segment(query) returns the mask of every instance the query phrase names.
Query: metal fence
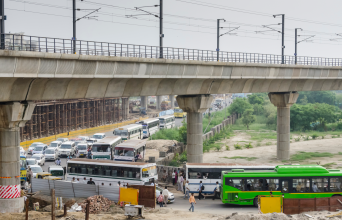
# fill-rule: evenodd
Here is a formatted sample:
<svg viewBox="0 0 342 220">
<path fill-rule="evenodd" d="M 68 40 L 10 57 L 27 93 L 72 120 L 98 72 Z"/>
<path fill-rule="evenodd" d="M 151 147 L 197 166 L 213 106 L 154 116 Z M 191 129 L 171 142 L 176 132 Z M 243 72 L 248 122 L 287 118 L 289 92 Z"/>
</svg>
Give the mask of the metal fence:
<svg viewBox="0 0 342 220">
<path fill-rule="evenodd" d="M 32 192 L 41 191 L 42 194 L 47 195 L 51 195 L 51 189 L 55 189 L 55 197 L 74 198 L 85 198 L 96 195 L 102 195 L 107 198 L 113 201 L 118 202 L 119 198 L 119 186 L 111 186 L 91 185 L 80 183 L 73 183 L 66 181 L 58 181 L 52 180 L 38 179 L 34 178 L 32 181 Z"/>
<path fill-rule="evenodd" d="M 91 55 L 129 57 L 150 58 L 159 58 L 185 60 L 210 61 L 217 61 L 217 51 L 167 47 L 163 47 L 161 51 L 159 46 L 154 46 L 126 44 L 77 40 L 45 37 L 31 36 L 16 34 L 0 34 L 2 37 L 0 41 L 0 49 L 24 51 L 32 51 L 54 53 Z M 280 55 L 254 53 L 226 52 L 220 51 L 218 59 L 221 62 L 234 62 L 253 63 L 276 64 L 282 64 L 282 56 Z M 338 58 L 308 57 L 297 56 L 297 64 L 302 65 L 329 66 L 342 66 L 342 59 Z M 284 64 L 296 64 L 296 56 L 284 56 Z M 73 50 L 74 43 L 76 47 L 76 51 Z"/>
</svg>

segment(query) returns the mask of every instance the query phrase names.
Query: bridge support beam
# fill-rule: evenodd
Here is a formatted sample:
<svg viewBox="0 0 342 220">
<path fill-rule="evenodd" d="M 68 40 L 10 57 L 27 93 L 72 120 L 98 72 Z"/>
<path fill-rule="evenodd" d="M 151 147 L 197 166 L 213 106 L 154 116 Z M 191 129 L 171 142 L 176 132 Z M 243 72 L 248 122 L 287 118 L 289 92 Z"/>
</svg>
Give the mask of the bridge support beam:
<svg viewBox="0 0 342 220">
<path fill-rule="evenodd" d="M 22 212 L 24 207 L 24 199 L 20 195 L 21 188 L 20 185 L 20 127 L 23 127 L 27 121 L 31 119 L 35 104 L 31 102 L 22 104 L 18 102 L 11 102 L 7 103 L 0 103 L 0 213 L 15 212 Z"/>
<path fill-rule="evenodd" d="M 177 97 L 177 101 L 180 108 L 185 112 L 187 112 L 187 161 L 191 163 L 203 163 L 203 139 L 202 137 L 203 133 L 203 129 L 202 120 L 203 114 L 210 106 L 214 97 L 210 95 L 181 95 Z"/>
<path fill-rule="evenodd" d="M 141 96 L 141 104 L 140 102 L 141 107 L 146 109 L 147 110 L 148 97 L 146 96 Z"/>
<path fill-rule="evenodd" d="M 277 107 L 277 158 L 280 160 L 288 160 L 290 157 L 290 107 L 296 102 L 299 95 L 297 92 L 278 92 L 274 93 L 269 93 L 268 95 L 270 100 L 273 105 Z"/>
<path fill-rule="evenodd" d="M 175 99 L 174 95 L 169 95 L 169 99 L 171 103 L 171 109 L 174 109 L 175 105 L 174 107 L 174 99 Z"/>
<path fill-rule="evenodd" d="M 156 110 L 161 110 L 161 108 L 162 96 L 156 96 Z"/>
</svg>

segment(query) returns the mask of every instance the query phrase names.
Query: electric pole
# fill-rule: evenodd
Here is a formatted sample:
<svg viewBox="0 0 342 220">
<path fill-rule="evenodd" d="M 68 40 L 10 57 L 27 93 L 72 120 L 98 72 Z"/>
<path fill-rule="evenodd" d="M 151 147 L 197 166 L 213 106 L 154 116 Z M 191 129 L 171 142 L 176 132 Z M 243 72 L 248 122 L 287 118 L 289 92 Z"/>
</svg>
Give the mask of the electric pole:
<svg viewBox="0 0 342 220">
<path fill-rule="evenodd" d="M 216 48 L 217 54 L 217 61 L 219 61 L 219 51 L 220 45 L 219 47 L 220 32 L 220 20 L 223 20 L 225 23 L 225 19 L 217 19 L 217 50 Z"/>
<path fill-rule="evenodd" d="M 279 14 L 277 15 L 273 15 L 274 19 L 275 18 L 278 16 L 282 16 L 282 32 L 281 30 L 282 38 L 282 47 L 281 64 L 285 64 L 284 59 L 284 51 L 285 47 L 284 42 L 284 32 L 285 22 L 284 24 L 285 20 L 285 14 Z"/>
<path fill-rule="evenodd" d="M 73 40 L 72 38 L 73 46 L 73 54 L 76 54 L 76 0 L 73 0 Z"/>
<path fill-rule="evenodd" d="M 5 22 L 4 5 L 4 1 L 6 0 L 0 0 L 0 31 L 1 35 L 0 37 L 1 45 L 0 43 L 1 49 L 5 49 Z"/>
<path fill-rule="evenodd" d="M 295 28 L 295 55 L 294 53 L 295 57 L 295 64 L 297 64 L 297 38 L 298 34 L 297 36 L 297 30 L 303 30 L 300 28 Z"/>
<path fill-rule="evenodd" d="M 163 36 L 164 38 L 163 29 L 163 0 L 160 0 L 160 6 L 159 4 L 160 11 L 159 15 L 160 31 L 160 40 L 159 44 L 160 48 L 160 54 L 159 58 L 163 58 Z"/>
</svg>

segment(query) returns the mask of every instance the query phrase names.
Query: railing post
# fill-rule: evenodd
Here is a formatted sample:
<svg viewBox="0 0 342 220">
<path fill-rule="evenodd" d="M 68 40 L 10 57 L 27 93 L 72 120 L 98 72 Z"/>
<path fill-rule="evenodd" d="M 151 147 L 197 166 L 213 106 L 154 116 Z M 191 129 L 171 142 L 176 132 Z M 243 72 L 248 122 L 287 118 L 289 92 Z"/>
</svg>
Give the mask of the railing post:
<svg viewBox="0 0 342 220">
<path fill-rule="evenodd" d="M 46 52 L 48 52 L 47 39 L 46 37 Z"/>
<path fill-rule="evenodd" d="M 54 37 L 54 53 L 56 53 L 56 52 L 55 39 Z"/>
</svg>

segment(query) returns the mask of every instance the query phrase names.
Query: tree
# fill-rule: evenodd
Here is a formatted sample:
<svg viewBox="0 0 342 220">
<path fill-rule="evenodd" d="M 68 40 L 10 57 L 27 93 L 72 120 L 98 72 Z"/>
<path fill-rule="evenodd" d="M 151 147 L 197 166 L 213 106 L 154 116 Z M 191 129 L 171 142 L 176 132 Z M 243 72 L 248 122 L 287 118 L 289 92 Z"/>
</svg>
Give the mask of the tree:
<svg viewBox="0 0 342 220">
<path fill-rule="evenodd" d="M 247 130 L 249 130 L 249 125 L 255 122 L 256 118 L 253 114 L 253 112 L 254 110 L 250 108 L 251 109 L 246 109 L 243 114 L 242 117 L 243 115 L 242 119 L 242 123 L 247 127 Z"/>
<path fill-rule="evenodd" d="M 262 105 L 264 103 L 264 99 L 261 95 L 257 94 L 251 94 L 253 95 L 248 95 L 248 99 L 249 103 L 253 105 L 254 104 L 258 104 Z"/>
<path fill-rule="evenodd" d="M 301 98 L 300 103 L 304 105 L 308 104 L 308 100 L 306 95 L 304 95 L 302 99 Z"/>
<path fill-rule="evenodd" d="M 177 141 L 182 142 L 184 142 L 182 143 L 187 144 L 187 124 L 185 120 L 183 120 L 182 123 L 183 125 L 179 128 L 178 133 L 179 131 L 179 140 Z"/>
<path fill-rule="evenodd" d="M 254 104 L 253 107 L 255 116 L 256 115 L 261 115 L 262 114 L 264 109 L 262 105 L 260 104 Z"/>
<path fill-rule="evenodd" d="M 251 109 L 252 107 L 248 102 L 246 98 L 236 98 L 230 106 L 229 109 L 229 111 L 232 115 L 232 113 L 236 113 L 243 114 L 246 109 Z"/>
<path fill-rule="evenodd" d="M 306 91 L 302 92 L 299 92 L 298 103 L 299 104 L 303 104 L 301 102 L 305 95 L 307 98 L 307 102 L 310 103 L 325 103 L 331 105 L 335 105 L 336 99 L 336 93 L 335 93 L 331 91 Z M 303 102 L 305 100 L 304 98 Z"/>
</svg>

